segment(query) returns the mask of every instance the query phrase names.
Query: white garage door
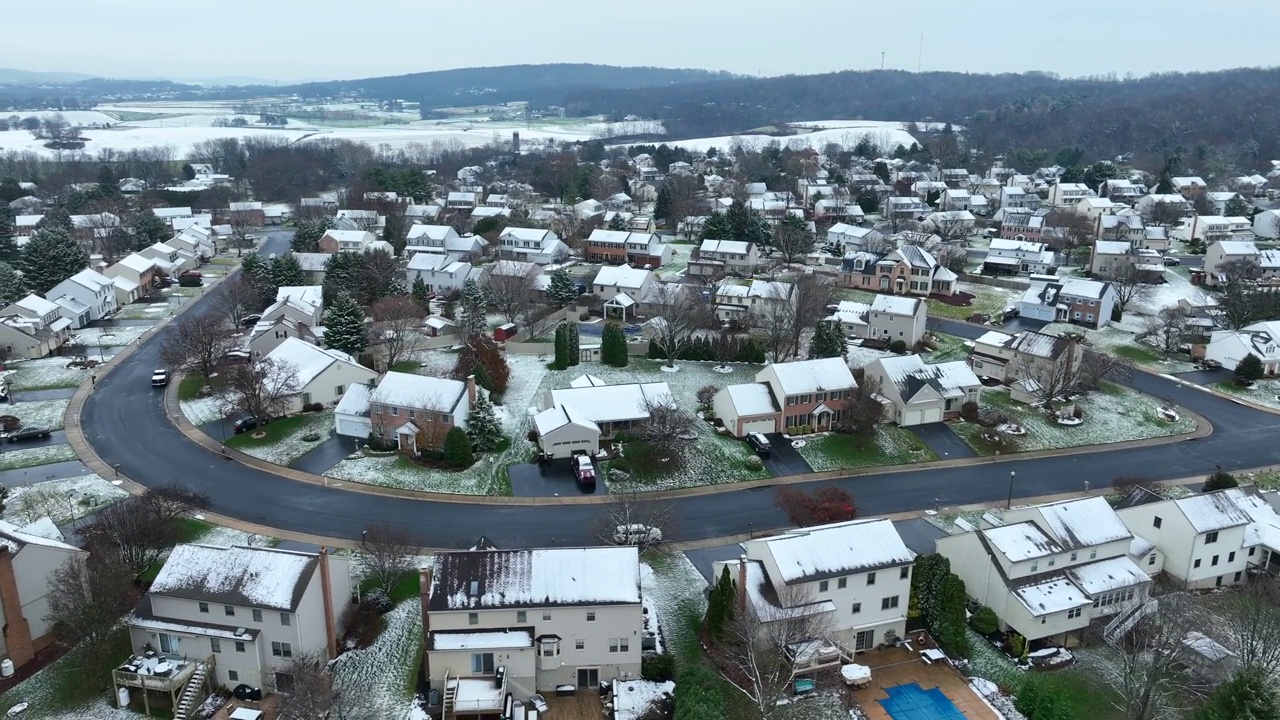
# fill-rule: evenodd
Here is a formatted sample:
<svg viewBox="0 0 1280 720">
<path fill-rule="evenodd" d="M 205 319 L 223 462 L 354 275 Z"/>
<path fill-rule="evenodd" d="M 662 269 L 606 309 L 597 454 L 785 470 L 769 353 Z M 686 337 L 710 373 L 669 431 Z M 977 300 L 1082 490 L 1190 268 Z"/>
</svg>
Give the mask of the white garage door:
<svg viewBox="0 0 1280 720">
<path fill-rule="evenodd" d="M 752 432 L 767 433 L 772 433 L 776 431 L 776 420 L 772 418 L 742 422 L 743 427 L 742 434 L 744 435 Z"/>
<path fill-rule="evenodd" d="M 371 431 L 371 424 L 370 420 L 363 418 L 355 418 L 343 416 L 336 416 L 336 430 L 339 435 L 350 437 L 363 438 L 367 438 Z"/>
<path fill-rule="evenodd" d="M 943 412 L 941 408 L 931 408 L 924 410 L 924 411 L 921 423 L 930 423 L 942 421 Z"/>
<path fill-rule="evenodd" d="M 922 412 L 919 410 L 909 410 L 904 413 L 902 426 L 912 426 L 921 424 Z"/>
</svg>

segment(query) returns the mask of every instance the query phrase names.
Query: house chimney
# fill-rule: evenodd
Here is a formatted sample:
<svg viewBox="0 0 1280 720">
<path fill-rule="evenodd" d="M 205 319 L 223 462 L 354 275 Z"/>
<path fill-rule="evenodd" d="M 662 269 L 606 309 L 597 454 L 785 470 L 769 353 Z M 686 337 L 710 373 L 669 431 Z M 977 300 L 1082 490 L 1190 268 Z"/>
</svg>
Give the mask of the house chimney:
<svg viewBox="0 0 1280 720">
<path fill-rule="evenodd" d="M 13 552 L 6 546 L 0 546 L 0 604 L 3 608 L 5 622 L 3 626 L 3 634 L 9 657 L 18 668 L 33 659 L 34 651 L 29 624 L 22 611 L 22 606 L 13 566 Z"/>
<path fill-rule="evenodd" d="M 334 611 L 329 562 L 327 547 L 321 547 L 318 555 L 321 580 L 323 604 L 325 619 L 325 627 L 328 655 L 329 659 L 337 656 L 336 621 Z"/>
<path fill-rule="evenodd" d="M 466 383 L 467 387 L 467 392 L 469 403 L 469 408 L 474 408 L 477 392 L 475 374 L 467 375 Z"/>
<path fill-rule="evenodd" d="M 420 568 L 420 592 L 423 633 L 422 678 L 425 682 L 430 683 L 429 657 L 428 653 L 430 629 L 431 630 L 429 608 L 433 575 L 433 568 L 429 566 Z"/>
<path fill-rule="evenodd" d="M 741 612 L 745 611 L 747 594 L 747 556 L 743 554 L 739 556 L 737 591 L 739 611 Z"/>
</svg>

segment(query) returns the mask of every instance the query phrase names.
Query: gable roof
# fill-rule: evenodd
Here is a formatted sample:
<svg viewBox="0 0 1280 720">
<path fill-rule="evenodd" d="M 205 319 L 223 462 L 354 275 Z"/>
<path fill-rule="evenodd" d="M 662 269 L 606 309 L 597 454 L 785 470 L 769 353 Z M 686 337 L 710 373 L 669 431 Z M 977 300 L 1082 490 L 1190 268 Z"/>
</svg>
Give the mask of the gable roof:
<svg viewBox="0 0 1280 720">
<path fill-rule="evenodd" d="M 699 252 L 704 253 L 724 253 L 745 255 L 749 253 L 753 243 L 744 241 L 707 239 L 702 241 L 699 247 Z"/>
<path fill-rule="evenodd" d="M 356 367 L 363 368 L 348 354 L 338 350 L 322 348 L 295 337 L 288 337 L 264 357 L 275 361 L 288 363 L 296 370 L 299 392 L 303 391 L 315 378 L 335 363 L 341 362 Z M 371 380 L 377 374 L 371 370 L 367 370 Z"/>
<path fill-rule="evenodd" d="M 639 268 L 633 268 L 625 265 L 613 266 L 607 265 L 601 267 L 592 284 L 619 288 L 640 289 L 649 280 L 652 274 L 650 270 Z"/>
<path fill-rule="evenodd" d="M 776 377 L 780 388 L 785 396 L 819 392 L 826 390 L 851 388 L 856 384 L 847 362 L 842 356 L 782 363 L 772 363 L 757 374 L 757 381 L 761 382 L 770 375 Z"/>
<path fill-rule="evenodd" d="M 874 363 L 879 363 L 889 381 L 897 388 L 903 401 L 910 401 L 924 386 L 932 387 L 944 396 L 953 396 L 961 394 L 968 388 L 980 385 L 978 378 L 964 361 L 957 361 L 934 364 L 927 364 L 917 355 L 878 358 Z"/>
<path fill-rule="evenodd" d="M 1063 548 L 1056 540 L 1049 536 L 1032 522 L 1025 521 L 981 530 L 983 536 L 991 547 L 998 551 L 1011 562 L 1018 562 L 1063 552 Z"/>
<path fill-rule="evenodd" d="M 775 400 L 767 384 L 758 382 L 725 386 L 724 391 L 738 416 L 764 415 L 776 412 L 781 409 Z"/>
<path fill-rule="evenodd" d="M 883 295 L 876 295 L 870 307 L 871 312 L 880 312 L 900 315 L 915 316 L 923 303 L 922 299 L 899 296 Z"/>
<path fill-rule="evenodd" d="M 391 371 L 385 374 L 371 394 L 370 399 L 372 403 L 400 406 L 412 406 L 444 413 L 452 413 L 460 401 L 467 396 L 467 384 L 462 381 Z"/>
<path fill-rule="evenodd" d="M 0 520 L 0 546 L 7 547 L 10 552 L 17 553 L 26 545 L 41 546 L 74 552 L 83 552 L 82 550 L 59 540 L 52 538 L 41 532 L 39 527 L 34 524 L 22 528 L 8 521 Z"/>
<path fill-rule="evenodd" d="M 1016 352 L 1046 359 L 1056 359 L 1070 346 L 1071 342 L 1068 338 L 1049 335 L 1032 331 L 1024 331 L 1016 335 L 1010 347 Z"/>
<path fill-rule="evenodd" d="M 579 387 L 551 390 L 547 394 L 547 406 L 573 405 L 577 411 L 578 417 L 589 419 L 596 423 L 646 419 L 650 416 L 647 407 L 656 404 L 673 402 L 673 396 L 667 382 Z"/>
<path fill-rule="evenodd" d="M 305 272 L 325 272 L 329 261 L 332 257 L 332 253 L 301 253 L 295 252 L 291 254 L 298 262 L 301 269 Z"/>
<path fill-rule="evenodd" d="M 1092 497 L 1039 505 L 1036 510 L 1042 517 L 1048 530 L 1053 534 L 1061 545 L 1067 549 L 1099 545 L 1120 540 L 1132 540 L 1132 534 L 1107 501 L 1102 497 Z"/>
<path fill-rule="evenodd" d="M 891 521 L 882 519 L 867 519 L 806 528 L 747 542 L 765 550 L 771 555 L 781 577 L 774 580 L 790 585 L 911 563 L 915 558 L 915 553 L 908 549 Z"/>
<path fill-rule="evenodd" d="M 318 555 L 292 551 L 241 546 L 225 547 L 195 544 L 175 546 L 151 586 L 149 594 L 244 606 L 268 608 L 291 611 L 296 609 L 319 562 Z"/>
<path fill-rule="evenodd" d="M 597 547 L 593 548 L 555 548 L 524 550 L 475 550 L 436 553 L 434 560 L 428 608 L 433 611 L 522 607 L 538 607 L 637 604 L 641 603 L 639 553 L 636 547 Z"/>
<path fill-rule="evenodd" d="M 1235 495 L 1228 491 L 1221 491 L 1191 496 L 1173 501 L 1198 534 L 1248 524 L 1252 518 L 1235 503 Z"/>
<path fill-rule="evenodd" d="M 588 418 L 582 416 L 570 406 L 564 405 L 549 408 L 534 415 L 533 420 L 534 425 L 539 435 L 544 436 L 569 425 L 575 425 L 599 433 L 600 429 L 598 425 Z"/>
</svg>

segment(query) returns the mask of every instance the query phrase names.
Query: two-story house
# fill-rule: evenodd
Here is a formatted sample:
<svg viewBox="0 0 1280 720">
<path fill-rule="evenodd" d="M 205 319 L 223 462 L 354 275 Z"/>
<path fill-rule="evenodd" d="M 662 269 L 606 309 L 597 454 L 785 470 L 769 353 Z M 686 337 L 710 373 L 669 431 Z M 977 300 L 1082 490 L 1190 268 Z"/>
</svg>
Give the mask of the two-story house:
<svg viewBox="0 0 1280 720">
<path fill-rule="evenodd" d="M 482 256 L 485 246 L 483 239 L 473 235 L 460 236 L 452 226 L 416 224 L 410 227 L 407 234 L 405 252 L 411 255 L 422 253 L 444 254 L 455 260 L 469 260 Z"/>
<path fill-rule="evenodd" d="M 955 273 L 939 263 L 933 255 L 917 245 L 905 245 L 880 257 L 866 253 L 847 254 L 842 262 L 839 275 L 841 287 L 904 295 L 928 296 L 932 294 L 953 295 L 959 278 Z"/>
<path fill-rule="evenodd" d="M 1083 347 L 1069 338 L 1028 331 L 1010 335 L 995 331 L 989 331 L 975 340 L 967 361 L 977 374 L 1013 384 L 1012 395 L 1015 401 L 1032 402 L 1043 399 L 1043 388 L 1062 389 L 1062 379 L 1074 377 L 1083 357 Z"/>
<path fill-rule="evenodd" d="M 1036 210 L 1041 206 L 1042 201 L 1038 194 L 1018 186 L 1003 186 L 1000 188 L 999 201 L 1001 209 L 1015 209 Z"/>
<path fill-rule="evenodd" d="M 102 319 L 115 312 L 118 308 L 114 285 L 111 279 L 91 269 L 85 269 L 56 285 L 45 295 L 47 299 L 60 305 L 63 317 L 72 321 L 73 328 L 79 328 L 90 322 Z M 73 314 L 68 299 L 85 310 Z"/>
<path fill-rule="evenodd" d="M 656 280 L 653 271 L 630 267 L 626 265 L 607 265 L 601 267 L 591 284 L 592 292 L 602 300 L 607 302 L 622 294 L 626 295 L 632 300 L 638 300 L 646 295 Z"/>
<path fill-rule="evenodd" d="M 1057 182 L 1048 187 L 1048 204 L 1058 207 L 1075 207 L 1080 201 L 1090 198 L 1096 198 L 1097 194 L 1090 188 L 1082 183 L 1067 183 Z"/>
<path fill-rule="evenodd" d="M 952 571 L 964 581 L 967 594 L 994 611 L 1003 626 L 1020 634 L 1028 641 L 1039 640 L 1072 647 L 1079 644 L 1092 621 L 1121 613 L 1146 601 L 1152 585 L 1151 576 L 1159 572 L 1158 553 L 1135 537 L 1103 497 L 1091 497 L 1005 511 L 1002 518 L 986 513 L 977 527 L 936 540 L 937 552 L 949 559 Z"/>
<path fill-rule="evenodd" d="M 837 304 L 835 311 L 827 320 L 839 323 L 844 334 L 849 337 L 890 343 L 896 340 L 902 340 L 908 348 L 913 347 L 924 337 L 927 323 L 927 304 L 919 298 L 879 295 L 870 304 L 853 301 L 842 301 Z"/>
<path fill-rule="evenodd" d="M 875 246 L 884 240 L 884 235 L 876 230 L 845 223 L 836 223 L 827 230 L 826 239 L 827 246 L 841 254 L 858 251 L 866 251 L 871 246 Z"/>
<path fill-rule="evenodd" d="M 1251 354 L 1261 361 L 1264 374 L 1270 377 L 1280 373 L 1280 322 L 1270 321 L 1262 321 L 1245 326 L 1238 330 L 1225 330 L 1213 331 L 1205 348 L 1204 359 L 1214 361 L 1224 368 L 1233 371 L 1242 359 Z"/>
<path fill-rule="evenodd" d="M 368 384 L 376 379 L 377 373 L 359 363 L 347 353 L 331 348 L 322 348 L 302 338 L 291 336 L 280 339 L 277 345 L 261 357 L 289 367 L 295 374 L 296 390 L 289 396 L 286 413 L 300 413 L 307 404 L 320 403 L 330 406 L 337 404 L 349 386 L 356 384 Z"/>
<path fill-rule="evenodd" d="M 319 251 L 325 253 L 348 252 L 363 252 L 378 239 L 373 233 L 366 230 L 336 230 L 332 229 L 325 232 L 318 242 Z"/>
<path fill-rule="evenodd" d="M 958 417 L 963 405 L 968 402 L 977 402 L 981 395 L 982 385 L 970 367 L 963 360 L 928 365 L 917 355 L 880 357 L 864 367 L 865 378 L 877 380 L 886 404 L 885 417 L 903 427 L 939 422 Z"/>
<path fill-rule="evenodd" d="M 1030 288 L 1019 299 L 1016 306 L 1021 317 L 1050 322 L 1069 322 L 1096 329 L 1110 325 L 1116 301 L 1116 293 L 1111 283 L 1074 278 L 1063 278 L 1043 276 L 1032 276 Z"/>
<path fill-rule="evenodd" d="M 104 269 L 103 274 L 114 281 L 118 305 L 130 304 L 150 294 L 157 278 L 158 268 L 155 261 L 138 253 L 132 253 Z"/>
<path fill-rule="evenodd" d="M 1280 276 L 1280 252 L 1272 250 L 1261 251 L 1253 241 L 1220 239 L 1209 244 L 1206 250 L 1204 262 L 1205 284 L 1212 286 L 1224 284 L 1231 280 L 1232 273 L 1227 270 L 1232 266 L 1243 266 L 1247 263 L 1251 268 L 1251 279 L 1269 280 Z"/>
<path fill-rule="evenodd" d="M 538 228 L 521 228 L 509 227 L 502 231 L 498 239 L 499 255 L 504 258 L 544 265 L 559 262 L 569 255 L 569 249 L 554 231 Z"/>
<path fill-rule="evenodd" d="M 164 243 L 155 243 L 139 251 L 142 256 L 152 259 L 160 269 L 169 277 L 176 277 L 184 271 L 193 269 L 199 264 L 193 257 L 181 255 L 178 248 Z"/>
<path fill-rule="evenodd" d="M 565 685 L 593 692 L 605 681 L 639 677 L 644 630 L 638 549 L 631 547 L 512 549 L 481 549 L 437 553 L 421 579 L 425 643 L 422 672 L 433 689 L 441 692 L 445 716 L 497 717 L 511 698 L 524 699 L 537 692 L 548 693 Z"/>
<path fill-rule="evenodd" d="M 1248 218 L 1236 216 L 1228 217 L 1209 215 L 1191 217 L 1185 226 L 1174 231 L 1185 240 L 1200 239 L 1208 243 L 1224 239 L 1233 239 L 1233 236 L 1245 236 L 1239 239 L 1252 240 L 1252 221 Z"/>
<path fill-rule="evenodd" d="M 768 316 L 772 309 L 784 305 L 795 305 L 794 284 L 788 282 L 754 279 L 746 283 L 722 282 L 715 286 L 715 314 L 718 319 L 725 322 L 735 322 L 745 325 L 754 325 L 762 318 Z"/>
<path fill-rule="evenodd" d="M 383 443 L 396 445 L 403 453 L 416 454 L 422 451 L 440 449 L 449 430 L 455 427 L 465 428 L 476 399 L 476 388 L 473 376 L 462 381 L 391 371 L 383 376 L 369 395 L 368 408 L 371 430 Z"/>
<path fill-rule="evenodd" d="M 708 239 L 702 241 L 697 250 L 689 261 L 687 272 L 692 275 L 709 276 L 718 276 L 727 274 L 750 275 L 759 263 L 759 253 L 754 243 L 734 240 L 716 240 Z"/>
<path fill-rule="evenodd" d="M 1033 274 L 1044 273 L 1056 265 L 1054 252 L 1042 243 L 1023 240 L 998 238 L 991 240 L 988 254 L 983 262 L 983 272 L 991 274 L 1001 273 L 1012 274 L 1022 273 Z"/>
<path fill-rule="evenodd" d="M 30 358 L 45 357 L 68 342 L 71 336 L 72 321 L 62 316 L 61 306 L 31 293 L 0 310 L 0 346 L 13 355 Z"/>
<path fill-rule="evenodd" d="M 335 216 L 334 229 L 340 231 L 365 231 L 380 234 L 385 227 L 386 217 L 373 210 L 353 209 L 345 208 L 338 211 Z"/>
<path fill-rule="evenodd" d="M 266 220 L 263 203 L 255 201 L 229 202 L 228 215 L 238 223 L 251 227 L 260 227 L 266 224 Z"/>
<path fill-rule="evenodd" d="M 754 383 L 729 386 L 720 390 L 714 397 L 712 404 L 713 413 L 736 438 L 752 432 L 773 433 L 800 427 L 809 427 L 816 431 L 827 431 L 842 420 L 845 405 L 857 387 L 847 362 L 840 357 L 782 363 L 772 363 L 758 372 Z"/>
<path fill-rule="evenodd" d="M 1131 210 L 1124 213 L 1099 215 L 1095 221 L 1097 230 L 1097 239 L 1111 241 L 1122 241 L 1131 243 L 1141 241 L 1145 236 L 1146 225 L 1140 214 Z"/>
<path fill-rule="evenodd" d="M 1110 179 L 1103 182 L 1099 189 L 1099 196 L 1109 198 L 1127 204 L 1132 205 L 1141 197 L 1146 194 L 1146 186 L 1129 179 Z"/>
<path fill-rule="evenodd" d="M 1189 200 L 1180 194 L 1158 194 L 1154 193 L 1141 196 L 1133 205 L 1146 219 L 1159 219 L 1167 223 L 1173 218 L 1182 217 L 1192 213 L 1193 209 Z"/>
<path fill-rule="evenodd" d="M 727 568 L 739 594 L 740 611 L 750 611 L 764 623 L 800 614 L 827 613 L 823 623 L 832 635 L 828 637 L 853 652 L 868 651 L 894 637 L 904 637 L 915 553 L 908 549 L 891 521 L 870 519 L 797 529 L 774 536 L 748 540 L 742 544 L 744 553 L 738 560 L 718 561 L 712 566 L 716 578 Z"/>
<path fill-rule="evenodd" d="M 1048 215 L 1048 210 L 1002 209 L 1000 213 L 1000 238 L 1024 241 L 1039 241 L 1043 235 L 1045 230 L 1045 221 Z"/>
<path fill-rule="evenodd" d="M 418 252 L 411 256 L 406 269 L 408 281 L 412 287 L 420 278 L 429 292 L 445 295 L 455 291 L 460 291 L 467 279 L 478 272 L 471 264 L 455 259 L 449 255 L 426 252 Z"/>
<path fill-rule="evenodd" d="M 940 209 L 943 211 L 967 211 L 971 209 L 972 201 L 970 193 L 967 189 L 955 186 L 948 182 L 949 188 L 943 192 L 940 201 Z"/>
<path fill-rule="evenodd" d="M 61 535 L 48 517 L 22 528 L 8 522 L 0 521 L 0 623 L 3 627 L 0 637 L 0 656 L 20 668 L 53 643 L 55 638 L 49 617 L 50 581 L 55 573 L 70 561 L 83 560 L 87 553 L 62 541 Z"/>
<path fill-rule="evenodd" d="M 342 615 L 352 600 L 352 586 L 348 558 L 321 550 L 315 553 L 246 546 L 225 547 L 191 544 L 175 547 L 139 605 L 125 619 L 134 653 L 141 655 L 149 650 L 166 659 L 204 663 L 213 685 L 230 689 L 242 684 L 285 692 L 292 690 L 292 679 L 284 673 L 294 656 L 310 652 L 325 661 L 336 656 Z M 127 679 L 117 670 L 117 683 Z"/>
<path fill-rule="evenodd" d="M 1280 557 L 1280 518 L 1275 511 L 1275 494 L 1261 494 L 1250 486 L 1200 494 L 1174 500 L 1167 500 L 1143 489 L 1134 489 L 1118 505 L 1116 511 L 1130 531 L 1155 547 L 1163 557 L 1163 572 L 1189 589 L 1202 589 L 1237 584 L 1243 581 L 1251 570 L 1274 570 Z"/>
<path fill-rule="evenodd" d="M 885 202 L 883 208 L 886 217 L 902 219 L 919 219 L 929 212 L 929 207 L 919 197 L 889 197 Z"/>
<path fill-rule="evenodd" d="M 181 252 L 185 252 L 197 259 L 197 263 L 207 261 L 213 257 L 216 252 L 214 236 L 211 229 L 195 225 L 191 225 L 175 233 L 174 237 L 164 243 L 178 249 Z"/>
<path fill-rule="evenodd" d="M 1171 183 L 1176 192 L 1189 200 L 1206 192 L 1208 187 L 1206 182 L 1201 177 L 1195 176 L 1178 176 L 1170 178 Z"/>
<path fill-rule="evenodd" d="M 323 292 L 321 286 L 286 286 L 277 289 L 277 300 L 262 312 L 261 317 L 250 331 L 249 346 L 254 357 L 261 357 L 270 353 L 285 340 L 292 337 L 314 344 L 319 344 L 324 309 L 322 300 Z"/>
</svg>

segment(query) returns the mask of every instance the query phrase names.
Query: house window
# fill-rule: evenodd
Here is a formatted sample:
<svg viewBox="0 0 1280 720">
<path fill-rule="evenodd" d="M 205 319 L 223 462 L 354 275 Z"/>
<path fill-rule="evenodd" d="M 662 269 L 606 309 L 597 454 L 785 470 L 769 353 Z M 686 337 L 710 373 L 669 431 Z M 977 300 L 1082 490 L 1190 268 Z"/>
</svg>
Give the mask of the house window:
<svg viewBox="0 0 1280 720">
<path fill-rule="evenodd" d="M 1201 565 L 1201 559 L 1195 559 L 1193 563 L 1193 568 L 1199 568 Z"/>
<path fill-rule="evenodd" d="M 558 657 L 560 649 L 560 642 L 559 638 L 548 638 L 540 641 L 540 653 L 542 657 L 547 658 Z"/>
<path fill-rule="evenodd" d="M 867 574 L 867 586 L 876 585 L 876 572 L 872 572 Z"/>
<path fill-rule="evenodd" d="M 847 586 L 847 578 L 839 578 L 837 581 L 837 589 L 845 589 Z"/>
<path fill-rule="evenodd" d="M 1033 572 L 1037 572 L 1038 570 L 1038 562 L 1033 562 L 1030 567 L 1030 571 Z"/>
<path fill-rule="evenodd" d="M 1077 608 L 1072 608 L 1068 611 L 1067 616 L 1068 619 L 1072 619 L 1079 618 L 1082 613 L 1082 608 L 1076 607 Z"/>
<path fill-rule="evenodd" d="M 625 653 L 629 651 L 629 638 L 611 638 L 609 641 L 609 653 Z"/>
<path fill-rule="evenodd" d="M 259 609 L 252 609 L 251 612 L 253 621 L 258 623 L 262 622 L 262 611 Z"/>
<path fill-rule="evenodd" d="M 228 605 L 224 605 L 224 615 L 230 617 L 235 617 L 235 610 L 234 606 Z"/>
<path fill-rule="evenodd" d="M 893 596 L 882 599 L 882 610 L 887 610 L 899 607 L 899 596 Z"/>
<path fill-rule="evenodd" d="M 228 670 L 228 679 L 234 682 L 239 680 L 238 672 L 234 670 Z"/>
<path fill-rule="evenodd" d="M 1096 559 L 1097 557 L 1097 550 L 1098 549 L 1094 548 L 1090 550 L 1090 559 Z"/>
<path fill-rule="evenodd" d="M 1206 534 L 1204 542 L 1206 544 L 1216 543 L 1218 540 L 1219 531 L 1213 531 Z"/>
<path fill-rule="evenodd" d="M 473 653 L 471 656 L 471 670 L 473 674 L 493 674 L 495 667 L 493 653 Z"/>
<path fill-rule="evenodd" d="M 1251 557 L 1255 555 L 1255 552 L 1256 548 L 1250 548 L 1249 551 L 1248 555 Z"/>
<path fill-rule="evenodd" d="M 875 630 L 865 630 L 858 632 L 855 636 L 855 652 L 869 650 L 874 646 Z"/>
<path fill-rule="evenodd" d="M 516 623 L 527 623 L 527 611 L 517 611 Z"/>
<path fill-rule="evenodd" d="M 585 641 L 580 639 L 575 640 L 575 650 L 580 651 L 585 650 Z"/>
<path fill-rule="evenodd" d="M 1218 565 L 1219 561 L 1219 555 L 1214 555 L 1211 559 L 1211 566 L 1214 566 Z"/>
<path fill-rule="evenodd" d="M 1048 567 L 1052 567 L 1056 564 L 1056 559 L 1054 558 L 1049 558 L 1048 561 L 1047 565 Z"/>
<path fill-rule="evenodd" d="M 860 614 L 861 610 L 861 602 L 854 602 L 851 607 L 851 614 Z"/>
<path fill-rule="evenodd" d="M 1242 572 L 1236 572 L 1234 576 L 1234 582 L 1240 582 L 1242 576 Z"/>
<path fill-rule="evenodd" d="M 283 626 L 291 626 L 292 622 L 292 617 L 290 613 L 285 613 L 281 612 L 280 615 L 280 624 Z"/>
<path fill-rule="evenodd" d="M 542 615 L 542 621 L 546 622 L 551 620 L 551 613 L 549 612 L 543 612 Z"/>
<path fill-rule="evenodd" d="M 1159 529 L 1162 525 L 1162 518 L 1156 515 L 1153 519 L 1153 527 Z"/>
<path fill-rule="evenodd" d="M 910 566 L 905 566 L 900 569 L 900 579 L 904 580 L 909 578 L 910 574 Z"/>
<path fill-rule="evenodd" d="M 1221 587 L 1223 583 L 1222 582 L 1222 576 L 1217 576 L 1215 580 L 1215 587 Z"/>
<path fill-rule="evenodd" d="M 468 625 L 479 625 L 478 613 L 468 613 Z"/>
<path fill-rule="evenodd" d="M 210 638 L 211 651 L 214 653 L 222 653 L 220 640 L 215 638 Z"/>
<path fill-rule="evenodd" d="M 1074 561 L 1073 562 L 1077 560 L 1078 553 L 1073 551 L 1070 555 L 1070 561 Z"/>
<path fill-rule="evenodd" d="M 210 612 L 209 608 L 209 604 L 206 602 L 199 602 L 198 605 L 200 613 L 207 614 Z"/>
<path fill-rule="evenodd" d="M 334 393 L 336 397 L 340 397 L 343 393 L 345 389 L 343 385 L 336 385 Z"/>
<path fill-rule="evenodd" d="M 1228 554 L 1228 562 L 1234 562 L 1236 553 L 1233 551 Z"/>
<path fill-rule="evenodd" d="M 1154 566 L 1156 562 L 1157 557 L 1155 553 L 1152 553 L 1148 559 L 1148 566 Z"/>
<path fill-rule="evenodd" d="M 593 611 L 589 611 L 586 618 L 587 622 L 594 622 L 596 619 L 596 613 Z"/>
<path fill-rule="evenodd" d="M 302 400 L 302 404 L 306 405 L 312 403 L 312 398 L 311 393 L 307 392 L 303 392 L 301 396 Z"/>
<path fill-rule="evenodd" d="M 246 646 L 245 642 L 241 641 L 235 641 L 235 652 L 240 653 L 246 652 Z"/>
<path fill-rule="evenodd" d="M 398 407 L 393 406 L 389 408 L 390 412 L 390 415 L 394 417 L 394 416 L 398 416 L 399 412 L 399 411 Z"/>
<path fill-rule="evenodd" d="M 292 658 L 292 653 L 291 646 L 289 643 L 277 642 L 271 642 L 272 652 L 273 657 Z"/>
<path fill-rule="evenodd" d="M 824 580 L 819 582 L 819 586 L 818 591 L 821 592 L 827 592 L 829 589 L 829 581 Z"/>
</svg>

